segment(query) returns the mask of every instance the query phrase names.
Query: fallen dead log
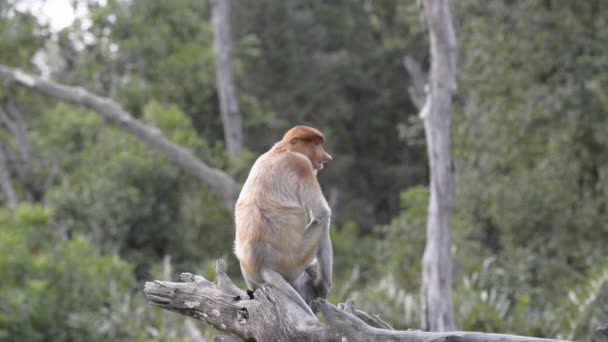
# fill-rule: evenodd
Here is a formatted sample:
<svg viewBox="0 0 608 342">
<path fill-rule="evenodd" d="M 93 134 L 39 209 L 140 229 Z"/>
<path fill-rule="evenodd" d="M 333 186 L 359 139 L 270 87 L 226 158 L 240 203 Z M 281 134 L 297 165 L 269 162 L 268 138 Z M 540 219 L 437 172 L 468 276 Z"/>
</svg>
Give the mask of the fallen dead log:
<svg viewBox="0 0 608 342">
<path fill-rule="evenodd" d="M 378 317 L 356 309 L 351 300 L 343 305 L 336 306 L 323 299 L 315 301 L 316 309 L 322 313 L 329 324 L 322 323 L 315 317 L 301 309 L 298 305 L 276 287 L 268 283 L 255 292 L 244 291 L 237 287 L 227 275 L 224 262 L 220 258 L 216 265 L 216 281 L 212 282 L 200 276 L 185 273 L 181 275 L 183 282 L 154 281 L 146 283 L 144 291 L 147 300 L 150 304 L 204 321 L 232 337 L 218 337 L 216 341 L 232 341 L 239 339 L 246 341 L 329 341 L 344 342 L 367 341 L 396 341 L 419 342 L 462 341 L 479 342 L 483 341 L 521 342 L 562 341 L 558 340 L 509 335 L 459 331 L 451 332 L 427 332 L 416 330 L 396 331 Z"/>
</svg>

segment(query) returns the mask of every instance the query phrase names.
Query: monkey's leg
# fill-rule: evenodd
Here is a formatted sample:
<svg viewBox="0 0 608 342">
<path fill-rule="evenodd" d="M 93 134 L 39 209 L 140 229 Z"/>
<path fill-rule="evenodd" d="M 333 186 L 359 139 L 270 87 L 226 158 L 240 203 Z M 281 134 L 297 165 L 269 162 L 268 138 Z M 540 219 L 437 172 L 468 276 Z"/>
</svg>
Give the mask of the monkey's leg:
<svg viewBox="0 0 608 342">
<path fill-rule="evenodd" d="M 310 308 L 298 293 L 291 284 L 288 283 L 279 273 L 274 270 L 265 267 L 262 271 L 262 276 L 265 282 L 270 283 L 277 288 L 286 295 L 291 298 L 292 298 L 295 303 L 306 312 L 310 314 L 312 317 L 316 317 Z"/>
<path fill-rule="evenodd" d="M 317 290 L 314 285 L 314 279 L 316 279 L 317 269 L 316 260 L 306 268 L 306 269 L 296 280 L 290 283 L 296 290 L 300 295 L 308 306 L 315 311 L 313 306 L 312 301 L 318 298 Z"/>
<path fill-rule="evenodd" d="M 241 266 L 241 273 L 248 287 L 251 291 L 254 291 L 258 289 L 259 287 L 259 285 L 258 284 L 247 277 L 243 269 L 242 264 Z"/>
<path fill-rule="evenodd" d="M 324 230 L 326 231 L 322 234 L 317 251 L 316 258 L 296 280 L 291 283 L 292 285 L 308 305 L 315 311 L 312 301 L 320 297 L 326 298 L 332 287 L 333 271 L 333 250 L 328 228 Z"/>
</svg>

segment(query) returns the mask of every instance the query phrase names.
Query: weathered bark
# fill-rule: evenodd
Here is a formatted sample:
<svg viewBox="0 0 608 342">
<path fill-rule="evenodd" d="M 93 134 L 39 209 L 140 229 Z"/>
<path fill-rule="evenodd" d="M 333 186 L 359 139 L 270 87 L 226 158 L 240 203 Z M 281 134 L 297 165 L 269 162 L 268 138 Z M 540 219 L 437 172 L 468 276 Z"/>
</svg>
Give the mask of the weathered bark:
<svg viewBox="0 0 608 342">
<path fill-rule="evenodd" d="M 365 341 L 405 341 L 409 342 L 456 341 L 485 342 L 500 341 L 504 342 L 517 341 L 559 341 L 555 340 L 496 334 L 488 334 L 473 332 L 448 332 L 398 331 L 393 330 L 379 318 L 355 309 L 352 302 L 337 307 L 324 300 L 319 300 L 314 303 L 327 320 L 328 325 L 323 324 L 315 317 L 302 310 L 294 301 L 271 284 L 265 284 L 251 295 L 239 289 L 226 274 L 224 263 L 220 260 L 217 264 L 217 276 L 214 284 L 200 276 L 194 276 L 188 273 L 182 274 L 183 283 L 157 281 L 145 283 L 144 293 L 148 302 L 159 307 L 205 321 L 226 334 L 248 341 L 325 341 L 348 342 Z M 234 341 L 229 337 L 221 337 L 215 341 Z"/>
<path fill-rule="evenodd" d="M 172 142 L 163 136 L 162 132 L 158 128 L 141 123 L 124 110 L 116 103 L 110 99 L 98 96 L 80 87 L 67 86 L 26 73 L 20 70 L 0 65 L 0 77 L 8 81 L 13 82 L 59 100 L 90 108 L 122 129 L 130 133 L 155 150 L 161 153 L 176 165 L 205 183 L 220 194 L 229 210 L 233 211 L 238 189 L 236 182 L 227 174 L 221 170 L 209 166 L 194 156 L 191 151 Z"/>
<path fill-rule="evenodd" d="M 230 0 L 211 0 L 212 12 L 212 19 L 214 30 L 214 44 L 216 56 L 215 61 L 216 78 L 225 140 L 228 151 L 235 156 L 240 155 L 243 147 L 243 134 L 237 93 L 234 81 L 232 61 L 232 46 L 230 12 Z"/>
<path fill-rule="evenodd" d="M 452 154 L 451 115 L 452 97 L 456 90 L 456 41 L 450 12 L 447 0 L 424 0 L 423 11 L 430 38 L 431 61 L 430 82 L 424 106 L 420 115 L 424 122 L 430 170 L 430 199 L 427 224 L 427 238 L 423 261 L 422 288 L 422 320 L 424 329 L 432 331 L 454 331 L 456 327 L 453 311 L 452 294 L 452 265 L 451 246 L 452 242 L 451 227 L 453 206 L 456 194 L 455 169 Z"/>
<path fill-rule="evenodd" d="M 5 152 L 1 146 L 0 148 L 0 186 L 4 194 L 5 199 L 8 204 L 13 210 L 17 209 L 18 205 L 18 198 L 12 184 L 11 177 L 8 167 Z"/>
</svg>

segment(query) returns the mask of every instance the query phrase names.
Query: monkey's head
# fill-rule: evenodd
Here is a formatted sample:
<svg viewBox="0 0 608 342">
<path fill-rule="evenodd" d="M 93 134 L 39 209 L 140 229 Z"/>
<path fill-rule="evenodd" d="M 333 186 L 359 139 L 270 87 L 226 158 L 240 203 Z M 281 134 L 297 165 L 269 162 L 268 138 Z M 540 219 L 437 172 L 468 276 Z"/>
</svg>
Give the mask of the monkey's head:
<svg viewBox="0 0 608 342">
<path fill-rule="evenodd" d="M 287 146 L 288 150 L 301 153 L 307 156 L 311 160 L 314 170 L 321 170 L 326 162 L 333 158 L 324 149 L 322 145 L 325 140 L 325 136 L 321 132 L 314 128 L 306 126 L 296 126 L 286 132 L 282 140 Z"/>
</svg>

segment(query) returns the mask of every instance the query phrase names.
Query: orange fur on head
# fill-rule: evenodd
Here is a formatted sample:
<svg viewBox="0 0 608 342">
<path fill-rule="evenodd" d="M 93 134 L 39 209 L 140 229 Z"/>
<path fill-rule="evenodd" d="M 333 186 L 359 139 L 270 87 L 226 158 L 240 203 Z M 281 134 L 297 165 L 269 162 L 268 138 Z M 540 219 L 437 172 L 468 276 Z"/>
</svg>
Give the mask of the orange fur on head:
<svg viewBox="0 0 608 342">
<path fill-rule="evenodd" d="M 316 129 L 308 126 L 296 126 L 291 129 L 287 131 L 283 137 L 282 142 L 293 143 L 293 139 L 297 139 L 308 142 L 322 143 L 325 141 L 325 137 L 323 133 Z"/>
</svg>

